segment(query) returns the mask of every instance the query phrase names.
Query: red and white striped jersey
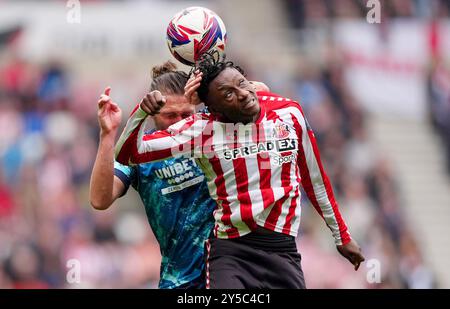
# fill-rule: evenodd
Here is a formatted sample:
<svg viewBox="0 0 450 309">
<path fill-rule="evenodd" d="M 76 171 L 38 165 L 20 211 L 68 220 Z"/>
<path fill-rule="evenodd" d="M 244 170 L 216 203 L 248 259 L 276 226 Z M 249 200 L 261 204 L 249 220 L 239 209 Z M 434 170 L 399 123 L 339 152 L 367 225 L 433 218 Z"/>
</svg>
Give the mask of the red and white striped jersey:
<svg viewBox="0 0 450 309">
<path fill-rule="evenodd" d="M 196 114 L 173 125 L 166 130 L 147 134 L 143 125 L 147 115 L 141 108 L 137 108 L 132 114 L 116 146 L 116 158 L 120 163 L 128 165 L 160 160 L 179 155 L 194 156 L 207 178 L 210 196 L 216 201 L 218 206 L 214 213 L 215 223 L 214 234 L 220 238 L 233 238 L 242 236 L 259 226 L 278 232 L 294 236 L 298 233 L 301 214 L 300 197 L 302 185 L 312 204 L 331 230 L 336 244 L 346 244 L 351 240 L 350 235 L 336 203 L 330 182 L 323 168 L 313 131 L 309 126 L 298 103 L 272 93 L 258 92 L 261 111 L 259 118 L 254 123 L 244 124 L 235 124 L 225 123 L 211 114 Z"/>
</svg>

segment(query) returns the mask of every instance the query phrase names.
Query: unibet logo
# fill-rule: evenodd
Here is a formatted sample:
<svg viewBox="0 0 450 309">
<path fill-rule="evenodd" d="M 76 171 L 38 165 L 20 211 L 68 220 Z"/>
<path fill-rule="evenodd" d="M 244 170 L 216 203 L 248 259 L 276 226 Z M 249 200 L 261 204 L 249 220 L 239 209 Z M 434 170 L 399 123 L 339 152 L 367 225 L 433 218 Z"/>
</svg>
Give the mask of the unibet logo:
<svg viewBox="0 0 450 309">
<path fill-rule="evenodd" d="M 156 176 L 161 179 L 176 178 L 180 179 L 181 177 L 184 181 L 185 176 L 190 175 L 194 176 L 194 172 L 189 172 L 192 170 L 192 166 L 197 166 L 194 158 L 189 158 L 173 164 L 162 168 L 155 171 Z M 192 162 L 191 164 L 189 163 Z"/>
</svg>

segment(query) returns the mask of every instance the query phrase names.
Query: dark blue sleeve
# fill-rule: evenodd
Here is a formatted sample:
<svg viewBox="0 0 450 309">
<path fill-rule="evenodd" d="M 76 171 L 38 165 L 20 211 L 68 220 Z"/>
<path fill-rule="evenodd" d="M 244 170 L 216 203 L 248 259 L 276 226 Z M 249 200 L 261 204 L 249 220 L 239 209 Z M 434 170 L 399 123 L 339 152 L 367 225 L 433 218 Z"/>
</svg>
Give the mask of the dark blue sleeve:
<svg viewBox="0 0 450 309">
<path fill-rule="evenodd" d="M 114 163 L 114 175 L 118 177 L 123 183 L 125 187 L 125 191 L 124 192 L 121 196 L 123 196 L 127 191 L 129 187 L 133 182 L 136 174 L 136 169 L 133 167 L 123 165 L 116 161 Z"/>
</svg>

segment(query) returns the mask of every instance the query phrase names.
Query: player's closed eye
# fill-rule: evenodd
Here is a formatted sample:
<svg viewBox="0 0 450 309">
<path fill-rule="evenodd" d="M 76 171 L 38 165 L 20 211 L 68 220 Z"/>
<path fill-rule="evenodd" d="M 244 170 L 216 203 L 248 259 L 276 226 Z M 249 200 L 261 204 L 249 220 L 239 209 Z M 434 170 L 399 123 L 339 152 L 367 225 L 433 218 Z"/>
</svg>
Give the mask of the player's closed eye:
<svg viewBox="0 0 450 309">
<path fill-rule="evenodd" d="M 177 114 L 175 113 L 166 113 L 162 115 L 165 117 L 171 119 L 173 119 L 177 117 Z"/>
</svg>

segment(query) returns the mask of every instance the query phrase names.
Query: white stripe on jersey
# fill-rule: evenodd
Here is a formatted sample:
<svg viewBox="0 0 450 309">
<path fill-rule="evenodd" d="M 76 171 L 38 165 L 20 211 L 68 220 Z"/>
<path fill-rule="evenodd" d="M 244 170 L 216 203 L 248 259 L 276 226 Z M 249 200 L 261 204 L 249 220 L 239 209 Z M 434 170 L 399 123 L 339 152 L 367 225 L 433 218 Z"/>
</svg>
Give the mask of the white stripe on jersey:
<svg viewBox="0 0 450 309">
<path fill-rule="evenodd" d="M 239 229 L 239 235 L 244 235 L 250 231 L 249 227 L 242 221 L 240 205 L 238 198 L 238 191 L 236 190 L 237 186 L 235 171 L 232 164 L 233 161 L 220 160 L 220 163 L 224 172 L 225 184 L 225 188 L 227 188 L 227 192 L 229 196 L 228 200 L 230 201 L 231 216 L 230 218 L 232 225 Z"/>
<path fill-rule="evenodd" d="M 180 150 L 175 146 L 182 145 L 188 143 L 193 139 L 200 137 L 202 133 L 208 122 L 207 120 L 202 120 L 202 119 L 194 122 L 190 127 L 183 131 L 178 134 L 160 138 L 153 140 L 142 140 L 145 134 L 145 130 L 140 130 L 139 134 L 139 138 L 143 141 L 138 148 L 138 153 L 143 153 L 156 150 L 171 148 L 174 150 L 173 156 L 180 155 L 190 153 L 194 150 L 189 145 Z M 183 126 L 186 122 L 180 122 L 176 124 L 169 127 L 168 130 L 169 132 L 176 131 Z"/>
<path fill-rule="evenodd" d="M 252 205 L 252 216 L 254 220 L 256 219 L 258 214 L 259 214 L 264 210 L 264 206 L 262 194 L 260 184 L 260 175 L 258 165 L 258 161 L 255 154 L 255 160 L 245 160 L 248 178 L 248 184 L 255 184 L 252 189 L 250 186 L 248 191 Z"/>
</svg>

